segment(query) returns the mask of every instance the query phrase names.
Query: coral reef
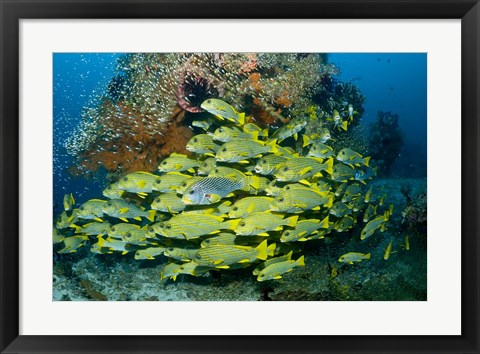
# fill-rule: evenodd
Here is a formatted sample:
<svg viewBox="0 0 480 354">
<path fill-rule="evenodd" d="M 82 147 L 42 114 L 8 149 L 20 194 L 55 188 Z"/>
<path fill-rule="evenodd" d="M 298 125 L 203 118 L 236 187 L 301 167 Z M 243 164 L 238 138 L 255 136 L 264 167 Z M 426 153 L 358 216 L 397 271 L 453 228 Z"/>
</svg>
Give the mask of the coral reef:
<svg viewBox="0 0 480 354">
<path fill-rule="evenodd" d="M 422 235 L 426 235 L 427 227 L 427 193 L 426 188 L 414 194 L 411 189 L 408 185 L 403 185 L 401 191 L 404 196 L 406 201 L 406 205 L 402 213 L 402 219 L 401 223 L 403 229 L 412 233 Z"/>
<path fill-rule="evenodd" d="M 381 175 L 390 176 L 393 164 L 399 155 L 400 151 L 403 146 L 403 133 L 398 125 L 399 115 L 391 112 L 387 112 L 379 111 L 377 114 L 378 117 L 376 122 L 372 123 L 370 127 L 369 146 L 369 152 L 377 165 L 377 173 Z"/>
<path fill-rule="evenodd" d="M 326 56 L 318 54 L 257 53 L 139 53 L 124 55 L 118 62 L 118 74 L 110 82 L 104 95 L 99 98 L 99 103 L 84 110 L 81 123 L 65 143 L 67 150 L 75 159 L 70 170 L 73 174 L 87 176 L 101 169 L 119 176 L 138 170 L 153 171 L 155 165 L 172 151 L 185 152 L 184 147 L 191 135 L 186 128 L 194 118 L 201 119 L 201 102 L 211 97 L 219 97 L 231 103 L 236 109 L 246 112 L 256 124 L 267 126 L 278 126 L 288 121 L 299 112 L 307 109 L 316 95 L 328 101 L 326 91 L 333 95 L 343 85 L 337 84 L 334 91 L 325 90 L 322 85 L 337 70 L 331 65 L 323 62 Z M 350 89 L 341 91 L 348 95 L 354 91 Z"/>
</svg>

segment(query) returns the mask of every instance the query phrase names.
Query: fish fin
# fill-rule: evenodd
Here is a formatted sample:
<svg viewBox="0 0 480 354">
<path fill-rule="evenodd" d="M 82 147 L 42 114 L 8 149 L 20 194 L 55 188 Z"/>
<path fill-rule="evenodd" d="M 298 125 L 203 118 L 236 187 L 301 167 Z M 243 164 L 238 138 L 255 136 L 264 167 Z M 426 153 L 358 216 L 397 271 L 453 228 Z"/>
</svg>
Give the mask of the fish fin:
<svg viewBox="0 0 480 354">
<path fill-rule="evenodd" d="M 248 259 L 243 259 L 237 262 L 238 263 L 246 263 L 250 262 L 250 259 L 246 258 Z"/>
<path fill-rule="evenodd" d="M 75 200 L 72 193 L 70 193 L 70 204 L 73 206 L 75 204 Z"/>
<path fill-rule="evenodd" d="M 330 208 L 332 207 L 334 199 L 334 197 L 335 196 L 331 195 L 328 202 L 325 204 L 324 205 L 325 207 Z"/>
<path fill-rule="evenodd" d="M 232 219 L 234 220 L 229 220 L 224 222 L 225 225 L 226 223 L 227 229 L 232 230 L 236 229 L 241 220 L 242 219 Z"/>
<path fill-rule="evenodd" d="M 136 194 L 140 197 L 140 198 L 145 199 L 147 195 L 146 193 L 142 193 L 140 192 Z"/>
<path fill-rule="evenodd" d="M 191 173 L 195 173 L 195 169 L 194 168 L 190 168 L 186 170 Z"/>
<path fill-rule="evenodd" d="M 306 134 L 303 134 L 302 137 L 302 142 L 303 140 L 302 147 L 305 147 L 311 144 L 311 140 L 310 139 Z"/>
<path fill-rule="evenodd" d="M 333 157 L 332 157 L 326 161 L 327 168 L 325 170 L 328 174 L 332 175 L 333 173 Z"/>
<path fill-rule="evenodd" d="M 299 238 L 304 238 L 302 236 L 306 235 L 307 233 L 307 231 L 303 231 L 301 232 L 297 235 L 301 237 Z"/>
<path fill-rule="evenodd" d="M 155 218 L 156 210 L 149 210 L 148 212 L 148 216 L 146 217 L 149 221 L 153 222 Z"/>
<path fill-rule="evenodd" d="M 365 259 L 370 259 L 371 257 L 371 253 L 367 253 L 369 254 L 365 255 Z"/>
<path fill-rule="evenodd" d="M 270 147 L 270 153 L 274 153 L 272 154 L 278 153 L 277 142 L 277 140 L 276 139 L 269 141 L 267 145 L 271 146 Z"/>
<path fill-rule="evenodd" d="M 254 131 L 248 134 L 252 134 L 251 135 L 254 140 L 258 140 L 259 133 L 258 131 Z"/>
<path fill-rule="evenodd" d="M 99 222 L 103 222 L 103 219 L 97 217 L 92 220 L 94 220 Z"/>
<path fill-rule="evenodd" d="M 303 175 L 312 170 L 312 168 L 313 167 L 309 166 L 307 167 L 306 167 L 303 169 L 299 171 L 299 175 Z"/>
<path fill-rule="evenodd" d="M 365 159 L 364 157 L 364 162 L 367 167 L 369 166 L 369 162 L 371 157 L 366 157 Z"/>
<path fill-rule="evenodd" d="M 304 260 L 304 256 L 302 255 L 296 262 L 298 266 L 305 266 Z"/>
<path fill-rule="evenodd" d="M 315 206 L 317 207 L 314 207 L 310 210 L 312 210 L 316 211 L 321 209 L 320 206 Z"/>
<path fill-rule="evenodd" d="M 342 129 L 346 131 L 347 131 L 348 127 L 348 123 L 347 121 L 343 121 L 341 125 Z"/>
<path fill-rule="evenodd" d="M 306 185 L 309 186 L 312 184 L 308 181 L 309 180 L 304 179 L 303 179 L 298 182 Z"/>
<path fill-rule="evenodd" d="M 74 224 L 71 224 L 68 226 L 75 229 L 75 233 L 79 233 L 80 230 L 82 230 L 82 227 L 79 226 Z M 86 226 L 85 224 L 84 226 Z"/>
<path fill-rule="evenodd" d="M 129 210 L 129 208 L 127 207 L 123 208 L 121 208 L 119 209 L 119 213 L 124 214 L 128 212 Z"/>
<path fill-rule="evenodd" d="M 267 256 L 273 256 L 274 254 L 274 252 L 276 248 L 276 243 L 272 243 L 271 245 L 267 246 Z"/>
<path fill-rule="evenodd" d="M 277 280 L 282 278 L 282 276 L 280 275 L 276 275 L 278 276 L 273 277 L 273 279 L 277 279 Z"/>
<path fill-rule="evenodd" d="M 169 278 L 173 279 L 175 282 L 177 278 L 177 275 L 174 275 Z"/>
<path fill-rule="evenodd" d="M 286 219 L 288 222 L 287 226 L 294 227 L 296 226 L 297 222 L 299 216 L 298 215 L 294 215 L 294 216 L 289 217 Z"/>
<path fill-rule="evenodd" d="M 184 166 L 181 164 L 174 164 L 174 166 L 172 166 L 176 169 L 174 170 L 179 170 Z"/>
<path fill-rule="evenodd" d="M 320 228 L 328 228 L 329 226 L 329 216 L 327 215 L 320 223 Z"/>
<path fill-rule="evenodd" d="M 242 113 L 238 113 L 237 115 L 238 121 L 239 124 L 243 126 L 245 123 L 245 114 L 243 111 Z"/>
<path fill-rule="evenodd" d="M 222 232 L 220 230 L 217 230 L 210 232 L 209 235 L 216 234 Z"/>
<path fill-rule="evenodd" d="M 294 134 L 293 135 L 295 141 L 298 140 L 298 134 L 296 133 Z"/>
<path fill-rule="evenodd" d="M 141 180 L 136 183 L 139 188 L 144 188 L 146 186 L 146 182 L 145 180 Z"/>
<path fill-rule="evenodd" d="M 227 265 L 222 265 L 224 266 L 215 266 L 215 268 L 222 269 L 228 269 L 231 267 Z"/>
<path fill-rule="evenodd" d="M 210 203 L 212 204 L 217 202 L 222 199 L 221 198 L 220 195 L 216 194 L 211 194 L 207 195 L 207 197 Z"/>
<path fill-rule="evenodd" d="M 135 217 L 132 219 L 139 221 L 141 221 L 141 217 L 137 216 L 139 217 Z"/>
<path fill-rule="evenodd" d="M 124 218 L 118 218 L 121 220 L 128 223 L 130 221 L 128 219 Z"/>
<path fill-rule="evenodd" d="M 127 251 L 123 251 L 122 254 L 123 255 L 127 254 L 129 252 Z"/>
<path fill-rule="evenodd" d="M 263 233 L 258 233 L 257 236 L 262 236 L 267 237 L 270 235 L 266 232 L 261 232 Z M 283 229 L 280 227 L 273 230 L 279 231 Z"/>
<path fill-rule="evenodd" d="M 267 240 L 265 240 L 261 243 L 255 248 L 257 252 L 257 258 L 261 260 L 266 260 L 268 255 L 267 250 Z"/>
<path fill-rule="evenodd" d="M 260 187 L 260 178 L 259 180 L 258 176 L 251 176 L 249 179 L 249 185 L 253 187 L 254 189 L 258 190 Z"/>
</svg>

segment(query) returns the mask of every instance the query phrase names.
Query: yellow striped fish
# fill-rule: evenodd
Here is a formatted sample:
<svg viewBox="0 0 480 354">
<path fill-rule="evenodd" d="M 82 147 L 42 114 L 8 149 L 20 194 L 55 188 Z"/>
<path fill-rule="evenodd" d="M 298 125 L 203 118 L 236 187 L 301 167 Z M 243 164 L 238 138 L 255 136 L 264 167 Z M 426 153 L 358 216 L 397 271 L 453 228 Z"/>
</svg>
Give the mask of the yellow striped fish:
<svg viewBox="0 0 480 354">
<path fill-rule="evenodd" d="M 266 240 L 256 247 L 228 245 L 214 245 L 200 249 L 195 255 L 194 262 L 200 266 L 220 268 L 230 268 L 230 265 L 237 263 L 251 263 L 258 259 L 265 260 L 268 255 L 273 255 L 273 251 L 275 247 L 275 243 L 267 247 L 267 240 Z"/>
<path fill-rule="evenodd" d="M 283 230 L 283 226 L 295 227 L 298 219 L 297 215 L 285 218 L 284 219 L 284 215 L 278 214 L 273 214 L 269 212 L 261 212 L 257 213 L 251 214 L 246 217 L 242 219 L 236 219 L 240 221 L 237 226 L 234 230 L 237 235 L 250 235 L 269 236 L 268 231 L 279 231 Z"/>
</svg>

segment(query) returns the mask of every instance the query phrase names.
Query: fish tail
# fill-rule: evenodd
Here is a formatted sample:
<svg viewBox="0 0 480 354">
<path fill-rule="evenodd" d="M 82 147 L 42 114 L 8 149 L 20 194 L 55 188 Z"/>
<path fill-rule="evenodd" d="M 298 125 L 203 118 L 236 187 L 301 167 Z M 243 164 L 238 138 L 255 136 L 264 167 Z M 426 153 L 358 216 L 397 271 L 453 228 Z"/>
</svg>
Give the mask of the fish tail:
<svg viewBox="0 0 480 354">
<path fill-rule="evenodd" d="M 334 194 L 330 195 L 328 202 L 324 205 L 325 207 L 330 208 L 332 207 L 334 199 L 334 195 L 332 195 Z"/>
<path fill-rule="evenodd" d="M 320 222 L 321 228 L 323 228 L 327 229 L 329 226 L 329 215 L 328 215 Z"/>
<path fill-rule="evenodd" d="M 273 243 L 267 247 L 267 256 L 273 256 L 274 254 L 274 252 L 276 248 L 276 243 Z"/>
<path fill-rule="evenodd" d="M 146 217 L 149 221 L 153 222 L 155 219 L 156 210 L 149 210 Z"/>
<path fill-rule="evenodd" d="M 269 145 L 271 149 L 270 152 L 276 154 L 274 153 L 278 153 L 277 143 L 277 139 L 275 139 L 271 141 L 266 144 Z"/>
<path fill-rule="evenodd" d="M 369 260 L 371 257 L 371 253 L 369 253 L 365 255 L 365 259 Z"/>
<path fill-rule="evenodd" d="M 222 223 L 222 229 L 233 230 L 235 230 L 236 229 L 238 225 L 241 220 L 242 219 L 232 219 L 234 220 L 229 220 Z"/>
<path fill-rule="evenodd" d="M 252 177 L 248 177 L 249 183 L 250 186 L 257 190 L 260 188 L 260 180 L 258 176 L 250 176 Z"/>
<path fill-rule="evenodd" d="M 267 240 L 265 240 L 256 247 L 257 253 L 257 258 L 261 260 L 266 260 L 267 258 Z"/>
<path fill-rule="evenodd" d="M 243 111 L 242 113 L 238 113 L 237 115 L 238 119 L 238 123 L 243 126 L 245 123 L 245 114 Z"/>
<path fill-rule="evenodd" d="M 331 157 L 326 161 L 325 165 L 326 165 L 325 171 L 329 174 L 332 175 L 333 173 L 333 157 Z"/>
<path fill-rule="evenodd" d="M 364 160 L 365 165 L 368 167 L 369 166 L 370 158 L 372 157 L 366 157 Z"/>
<path fill-rule="evenodd" d="M 297 258 L 296 264 L 299 266 L 305 266 L 304 260 L 304 256 L 302 255 L 298 260 Z"/>
<path fill-rule="evenodd" d="M 310 145 L 311 142 L 310 141 L 309 137 L 305 134 L 303 134 L 302 137 L 302 142 L 303 140 L 302 147 L 306 147 L 306 146 Z"/>
<path fill-rule="evenodd" d="M 294 216 L 289 217 L 285 220 L 287 221 L 287 226 L 294 227 L 296 226 L 297 222 L 299 216 L 298 215 L 294 215 Z"/>
</svg>

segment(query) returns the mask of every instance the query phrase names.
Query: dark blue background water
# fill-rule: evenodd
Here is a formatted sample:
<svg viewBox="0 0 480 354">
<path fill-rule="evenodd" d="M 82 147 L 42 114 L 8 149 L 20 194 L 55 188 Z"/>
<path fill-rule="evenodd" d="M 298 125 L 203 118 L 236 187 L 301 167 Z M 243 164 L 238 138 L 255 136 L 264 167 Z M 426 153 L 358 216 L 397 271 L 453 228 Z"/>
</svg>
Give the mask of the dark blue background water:
<svg viewBox="0 0 480 354">
<path fill-rule="evenodd" d="M 427 54 L 349 54 L 331 54 L 328 59 L 342 70 L 338 79 L 356 84 L 366 97 L 364 123 L 368 124 L 376 119 L 378 110 L 389 111 L 400 115 L 399 123 L 405 134 L 405 146 L 398 160 L 397 174 L 419 177 L 426 176 L 427 132 L 426 110 L 427 86 Z M 87 106 L 92 106 L 104 92 L 109 80 L 115 75 L 116 61 L 121 54 L 104 53 L 86 54 L 59 54 L 53 55 L 54 83 L 54 95 L 53 99 L 54 109 L 54 155 L 53 188 L 54 215 L 63 210 L 62 200 L 65 193 L 73 192 L 77 202 L 81 203 L 91 198 L 100 196 L 101 191 L 105 186 L 103 181 L 89 181 L 79 177 L 73 178 L 66 171 L 72 161 L 64 146 L 65 140 L 80 122 L 81 112 Z"/>
</svg>

